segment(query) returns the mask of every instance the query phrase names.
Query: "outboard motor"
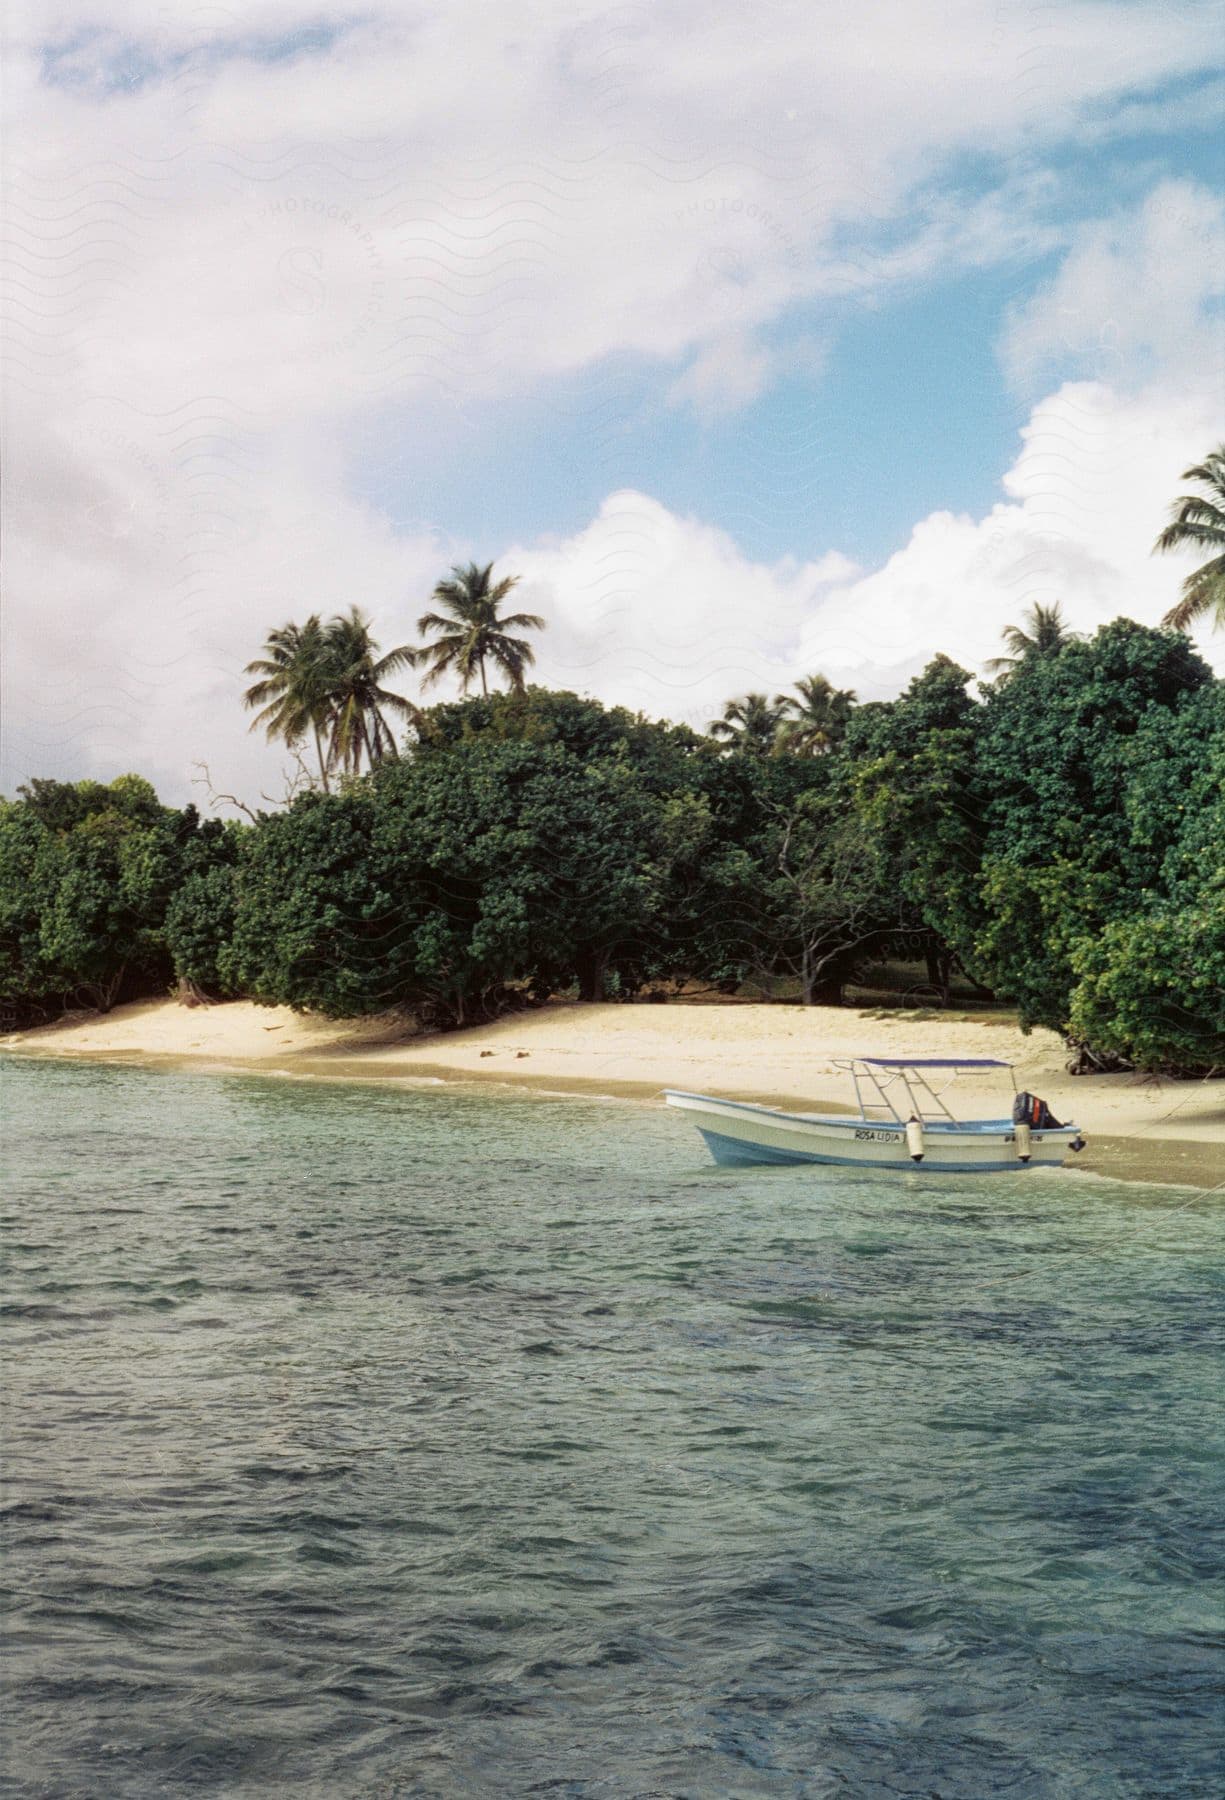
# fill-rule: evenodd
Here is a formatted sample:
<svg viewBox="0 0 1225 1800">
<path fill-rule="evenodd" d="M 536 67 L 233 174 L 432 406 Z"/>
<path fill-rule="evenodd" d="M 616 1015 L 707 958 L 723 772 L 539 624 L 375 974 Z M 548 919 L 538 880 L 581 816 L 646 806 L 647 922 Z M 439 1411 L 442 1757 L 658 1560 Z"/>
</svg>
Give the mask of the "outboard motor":
<svg viewBox="0 0 1225 1800">
<path fill-rule="evenodd" d="M 1045 1101 L 1040 1097 L 1023 1090 L 1015 1096 L 1012 1112 L 1015 1134 L 1016 1153 L 1021 1163 L 1028 1163 L 1032 1154 L 1032 1134 L 1034 1130 L 1059 1129 L 1060 1124 Z"/>
<path fill-rule="evenodd" d="M 1062 1124 L 1053 1114 L 1045 1101 L 1039 1097 L 1023 1090 L 1015 1096 L 1012 1112 L 1013 1123 L 1018 1126 L 1025 1124 L 1033 1130 L 1060 1129 Z"/>
</svg>

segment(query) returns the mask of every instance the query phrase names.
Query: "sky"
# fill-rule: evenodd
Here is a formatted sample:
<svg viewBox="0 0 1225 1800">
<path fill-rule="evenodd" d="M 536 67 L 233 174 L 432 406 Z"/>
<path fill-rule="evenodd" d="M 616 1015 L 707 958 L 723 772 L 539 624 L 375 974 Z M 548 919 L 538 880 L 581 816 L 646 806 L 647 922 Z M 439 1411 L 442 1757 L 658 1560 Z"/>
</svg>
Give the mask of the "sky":
<svg viewBox="0 0 1225 1800">
<path fill-rule="evenodd" d="M 160 0 L 22 0 L 9 12 L 5 61 L 4 693 L 0 792 L 38 775 L 70 779 L 144 772 L 168 801 L 284 797 L 286 754 L 249 731 L 242 671 L 274 625 L 360 605 L 385 646 L 416 641 L 415 621 L 451 564 L 474 559 L 520 577 L 516 600 L 548 621 L 536 647 L 538 679 L 701 727 L 735 694 L 780 691 L 817 670 L 866 699 L 894 696 L 938 650 L 978 673 L 1029 606 L 1057 602 L 1082 633 L 1122 613 L 1155 625 L 1195 560 L 1150 555 L 1183 471 L 1225 437 L 1225 33 L 1215 0 L 766 0 L 607 5 L 580 0 L 418 1 L 337 11 L 277 0 L 172 9 Z M 1225 635 L 1203 630 L 1200 650 L 1225 672 Z"/>
</svg>

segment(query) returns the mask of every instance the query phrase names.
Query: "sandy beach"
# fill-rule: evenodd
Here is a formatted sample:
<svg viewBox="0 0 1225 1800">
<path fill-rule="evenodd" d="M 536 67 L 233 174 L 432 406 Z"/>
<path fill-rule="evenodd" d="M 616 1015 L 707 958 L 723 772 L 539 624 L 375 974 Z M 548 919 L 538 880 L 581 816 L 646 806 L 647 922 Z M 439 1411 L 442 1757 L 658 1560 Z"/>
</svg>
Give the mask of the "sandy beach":
<svg viewBox="0 0 1225 1800">
<path fill-rule="evenodd" d="M 1039 1030 L 1025 1036 L 1007 1015 L 930 1014 L 744 1004 L 604 1005 L 556 1004 L 446 1036 L 409 1036 L 400 1015 L 338 1022 L 241 1001 L 190 1008 L 167 1000 L 124 1006 L 105 1016 L 79 1015 L 0 1039 L 0 1048 L 18 1054 L 223 1069 L 283 1077 L 406 1081 L 444 1079 L 653 1100 L 668 1085 L 785 1105 L 839 1109 L 854 1100 L 846 1078 L 834 1065 L 834 1058 L 867 1053 L 994 1058 L 1015 1063 L 1018 1085 L 1043 1094 L 1059 1117 L 1079 1123 L 1090 1139 L 1078 1166 L 1119 1177 L 1210 1186 L 1225 1182 L 1225 1080 L 1186 1082 L 1128 1074 L 1069 1077 L 1066 1050 L 1055 1033 Z M 958 1082 L 965 1112 L 999 1111 L 1008 1076 L 986 1071 Z"/>
</svg>

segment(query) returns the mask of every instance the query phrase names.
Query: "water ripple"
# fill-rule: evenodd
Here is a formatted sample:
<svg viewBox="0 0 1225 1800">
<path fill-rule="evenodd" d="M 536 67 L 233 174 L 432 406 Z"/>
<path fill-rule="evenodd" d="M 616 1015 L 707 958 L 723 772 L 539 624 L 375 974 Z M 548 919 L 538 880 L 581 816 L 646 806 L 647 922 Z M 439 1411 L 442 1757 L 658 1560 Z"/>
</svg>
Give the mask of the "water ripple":
<svg viewBox="0 0 1225 1800">
<path fill-rule="evenodd" d="M 697 1140 L 661 1112 L 570 1098 L 312 1085 L 19 1062 L 6 1070 L 8 1481 L 0 1516 L 8 1629 L 8 1791 L 35 1795 L 290 1792 L 307 1796 L 650 1795 L 1216 1798 L 1223 1638 L 1210 1598 L 1225 1572 L 1221 1213 L 1210 1200 L 1041 1175 L 1019 1183 L 706 1169 Z"/>
</svg>

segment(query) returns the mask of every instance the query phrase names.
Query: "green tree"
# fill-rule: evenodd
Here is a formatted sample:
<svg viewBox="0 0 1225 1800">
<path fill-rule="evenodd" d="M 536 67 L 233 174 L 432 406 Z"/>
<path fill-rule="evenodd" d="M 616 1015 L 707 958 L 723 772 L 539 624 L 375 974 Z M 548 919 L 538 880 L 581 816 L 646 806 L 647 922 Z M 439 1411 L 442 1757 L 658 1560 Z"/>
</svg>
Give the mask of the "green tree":
<svg viewBox="0 0 1225 1800">
<path fill-rule="evenodd" d="M 712 737 L 723 741 L 736 751 L 756 755 L 769 755 L 779 749 L 780 731 L 785 718 L 784 703 L 770 701 L 765 694 L 754 692 L 728 702 L 721 717 L 711 722 L 709 730 Z"/>
<path fill-rule="evenodd" d="M 416 664 L 418 651 L 402 645 L 380 656 L 368 619 L 355 606 L 346 614 L 337 614 L 325 628 L 317 614 L 300 626 L 290 623 L 269 632 L 264 656 L 247 665 L 246 672 L 261 677 L 246 690 L 243 701 L 248 710 L 259 708 L 251 729 L 263 727 L 269 741 L 279 738 L 296 751 L 309 732 L 314 739 L 322 788 L 329 792 L 329 775 L 337 770 L 349 775 L 359 774 L 363 757 L 371 765 L 396 755 L 395 739 L 386 717 L 390 713 L 406 721 L 416 717 L 416 707 L 383 684 L 393 675 Z"/>
<path fill-rule="evenodd" d="M 1006 678 L 1028 659 L 1054 656 L 1075 638 L 1068 628 L 1059 601 L 1048 607 L 1037 601 L 1025 615 L 1024 624 L 1007 626 L 1002 636 L 1009 654 L 993 659 L 986 664 L 987 669 Z"/>
<path fill-rule="evenodd" d="M 512 982 L 548 992 L 577 980 L 584 998 L 599 998 L 620 957 L 632 968 L 650 931 L 659 806 L 624 760 L 581 761 L 559 744 L 476 738 L 379 771 L 373 783 L 343 796 L 305 796 L 254 834 L 243 867 L 235 932 L 235 969 L 242 983 L 262 998 L 341 1015 L 397 1004 L 417 1007 L 442 1022 L 457 1023 L 497 1010 Z"/>
<path fill-rule="evenodd" d="M 479 673 L 482 695 L 488 695 L 487 663 L 506 676 L 512 690 L 524 689 L 526 670 L 535 662 L 533 647 L 526 639 L 510 635 L 517 631 L 545 629 L 544 618 L 530 613 L 503 614 L 498 609 L 520 578 L 507 577 L 493 583 L 493 563 L 482 568 L 474 563 L 453 566 L 451 576 L 437 583 L 432 596 L 439 610 L 425 612 L 418 621 L 418 632 L 434 634 L 434 641 L 419 655 L 424 659 L 433 658 L 422 685 L 430 685 L 444 674 L 458 675 L 461 693 L 466 694 Z"/>
<path fill-rule="evenodd" d="M 54 1009 L 82 1001 L 106 1012 L 124 992 L 130 995 L 163 989 L 171 971 L 163 933 L 164 912 L 181 873 L 183 833 L 194 828 L 194 817 L 162 807 L 149 783 L 129 774 L 109 784 L 34 782 L 0 810 L 0 999 L 12 1014 L 23 1017 L 33 1005 Z"/>
<path fill-rule="evenodd" d="M 279 739 L 295 752 L 309 732 L 314 738 L 321 784 L 328 791 L 328 764 L 323 747 L 329 713 L 327 635 L 318 614 L 312 614 L 302 626 L 290 622 L 269 632 L 262 656 L 246 665 L 245 673 L 260 677 L 243 694 L 246 710 L 259 709 L 250 729 L 263 728 L 269 742 Z"/>
<path fill-rule="evenodd" d="M 606 756 L 630 758 L 643 776 L 655 786 L 682 786 L 691 767 L 716 760 L 709 741 L 686 727 L 658 721 L 566 691 L 534 686 L 438 704 L 423 710 L 414 724 L 418 753 L 425 754 L 482 738 L 559 744 L 584 761 Z"/>
<path fill-rule="evenodd" d="M 1079 938 L 1071 958 L 1077 981 L 1071 998 L 1069 1030 L 1073 1040 L 1138 1067 L 1180 1074 L 1220 1073 L 1225 1067 L 1225 870 L 1216 868 L 1189 904 L 1160 903 L 1140 916 L 1112 919 L 1100 933 Z"/>
<path fill-rule="evenodd" d="M 1024 1030 L 1038 1024 L 1066 1033 L 1076 981 L 1075 953 L 1087 934 L 1097 934 L 1125 904 L 1126 887 L 1110 870 L 1091 867 L 1072 855 L 1056 855 L 1034 866 L 1020 863 L 1005 854 L 989 853 L 984 860 L 981 884 L 983 919 L 973 953 L 998 996 L 1016 1003 Z"/>
<path fill-rule="evenodd" d="M 1076 981 L 1077 945 L 1140 906 L 1145 888 L 1160 883 L 1164 858 L 1181 830 L 1180 814 L 1146 806 L 1144 832 L 1136 831 L 1131 796 L 1138 764 L 1137 746 L 1190 741 L 1179 732 L 1182 712 L 1211 681 L 1211 673 L 1182 636 L 1119 620 L 1101 629 L 1091 641 L 1068 644 L 1057 657 L 1030 659 L 986 697 L 978 743 L 977 773 L 984 827 L 980 888 L 983 921 L 973 947 L 977 970 L 1001 996 L 1017 1002 L 1023 1022 L 1066 1030 Z M 1192 769 L 1184 763 L 1179 779 L 1189 781 Z"/>
<path fill-rule="evenodd" d="M 1181 480 L 1198 482 L 1206 492 L 1180 496 L 1172 505 L 1170 522 L 1159 535 L 1153 548 L 1157 554 L 1185 548 L 1214 553 L 1182 582 L 1182 599 L 1164 616 L 1163 624 L 1184 631 L 1201 615 L 1208 614 L 1216 628 L 1225 627 L 1225 443 L 1211 451 L 1203 463 L 1184 470 Z"/>
<path fill-rule="evenodd" d="M 837 1004 L 853 965 L 893 929 L 902 929 L 908 920 L 896 888 L 891 893 L 887 865 L 878 844 L 831 796 L 811 789 L 777 819 L 773 857 L 767 865 L 766 881 L 773 914 L 764 939 L 769 951 L 762 972 L 787 975 L 797 981 L 802 1005 Z"/>
<path fill-rule="evenodd" d="M 610 981 L 617 991 L 637 967 L 652 931 L 652 871 L 661 805 L 628 759 L 615 756 L 581 760 L 560 744 L 477 740 L 379 781 L 380 792 L 398 803 L 385 816 L 388 833 L 401 831 L 406 821 L 428 839 L 431 879 L 449 891 L 439 901 L 454 917 L 465 898 L 474 909 L 471 940 L 483 970 L 487 961 L 484 946 L 501 940 L 514 954 L 482 979 L 495 982 L 517 979 L 531 983 L 538 993 L 562 989 L 576 981 L 583 999 L 601 999 Z"/>
<path fill-rule="evenodd" d="M 843 738 L 856 697 L 853 690 L 836 688 L 822 673 L 800 679 L 795 685 L 795 694 L 776 696 L 775 705 L 783 715 L 778 742 L 785 749 L 807 755 L 828 754 Z"/>
<path fill-rule="evenodd" d="M 416 997 L 411 981 L 411 952 L 397 926 L 397 903 L 403 911 L 409 872 L 403 872 L 397 896 L 392 870 L 380 868 L 370 852 L 375 806 L 365 786 L 340 795 L 303 794 L 285 812 L 267 817 L 245 842 L 238 879 L 232 946 L 224 972 L 240 990 L 257 999 L 340 1017 L 365 1013 Z"/>
<path fill-rule="evenodd" d="M 403 722 L 416 718 L 418 708 L 383 684 L 393 675 L 416 664 L 420 653 L 410 646 L 400 646 L 379 656 L 368 618 L 354 605 L 346 615 L 335 615 L 326 632 L 326 715 L 329 727 L 327 764 L 352 777 L 360 773 L 363 755 L 371 768 L 385 760 L 396 760 L 398 752 L 387 714 L 396 715 Z"/>
<path fill-rule="evenodd" d="M 977 772 L 978 736 L 984 709 L 969 695 L 969 673 L 941 655 L 910 683 L 903 695 L 854 733 L 845 777 L 851 810 L 862 832 L 875 838 L 900 895 L 914 910 L 914 925 L 925 927 L 931 938 L 916 937 L 928 964 L 928 982 L 947 993 L 953 955 L 973 973 L 975 937 L 983 918 L 978 884 L 984 837 L 984 806 Z"/>
<path fill-rule="evenodd" d="M 1071 960 L 1077 981 L 1071 1000 L 1069 1028 L 1074 1041 L 1142 1067 L 1192 1073 L 1225 1067 L 1225 684 L 1217 681 L 1201 687 L 1172 713 L 1153 708 L 1137 730 L 1124 806 L 1127 828 L 1124 863 L 1129 879 L 1128 904 L 1099 932 L 1084 933 L 1074 947 Z"/>
<path fill-rule="evenodd" d="M 664 796 L 654 828 L 651 860 L 647 868 L 651 894 L 650 920 L 628 982 L 624 957 L 618 972 L 622 984 L 630 987 L 668 980 L 712 985 L 732 993 L 760 962 L 760 950 L 769 917 L 761 864 L 748 846 L 732 841 L 709 793 L 689 789 Z"/>
<path fill-rule="evenodd" d="M 726 757 L 696 732 L 571 694 L 532 687 L 521 693 L 498 693 L 432 707 L 421 716 L 417 757 L 444 754 L 457 745 L 498 740 L 557 745 L 582 762 L 626 767 L 656 807 L 649 848 L 639 847 L 653 898 L 631 946 L 623 940 L 607 967 L 607 979 L 621 993 L 650 982 L 690 979 L 732 990 L 757 961 L 764 914 L 760 836 L 768 807 L 788 804 L 818 773 L 805 759 Z"/>
<path fill-rule="evenodd" d="M 244 847 L 252 834 L 252 828 L 233 821 L 209 820 L 183 836 L 181 878 L 167 905 L 164 926 L 166 944 L 180 988 L 211 998 L 231 998 L 241 991 L 234 976 L 232 944 L 238 899 L 239 865 Z"/>
<path fill-rule="evenodd" d="M 42 905 L 51 887 L 46 866 L 54 854 L 55 830 L 30 800 L 0 800 L 0 1015 L 7 1030 L 23 1023 L 55 1000 L 54 980 L 42 950 Z M 36 786 L 62 785 L 38 782 Z"/>
</svg>

